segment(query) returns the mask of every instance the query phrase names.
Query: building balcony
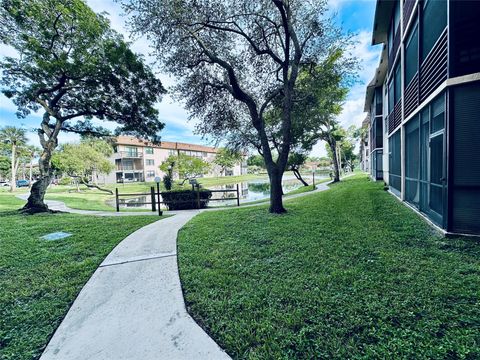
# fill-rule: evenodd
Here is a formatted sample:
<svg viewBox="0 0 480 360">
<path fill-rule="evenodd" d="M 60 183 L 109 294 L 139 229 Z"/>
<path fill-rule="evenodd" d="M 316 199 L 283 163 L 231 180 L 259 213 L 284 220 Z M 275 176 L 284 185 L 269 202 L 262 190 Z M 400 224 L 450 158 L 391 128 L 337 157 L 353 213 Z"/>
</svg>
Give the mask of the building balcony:
<svg viewBox="0 0 480 360">
<path fill-rule="evenodd" d="M 115 158 L 127 158 L 138 159 L 143 158 L 143 152 L 139 152 L 123 151 L 119 151 L 115 153 Z"/>
</svg>

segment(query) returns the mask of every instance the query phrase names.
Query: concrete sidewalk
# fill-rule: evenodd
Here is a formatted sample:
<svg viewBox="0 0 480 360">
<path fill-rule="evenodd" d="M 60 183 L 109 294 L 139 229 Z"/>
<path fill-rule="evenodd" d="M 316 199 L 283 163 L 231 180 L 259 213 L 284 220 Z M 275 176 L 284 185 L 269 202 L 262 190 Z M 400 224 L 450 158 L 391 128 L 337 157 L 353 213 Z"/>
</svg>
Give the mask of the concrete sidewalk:
<svg viewBox="0 0 480 360">
<path fill-rule="evenodd" d="M 230 358 L 188 314 L 185 307 L 178 270 L 176 241 L 178 230 L 197 214 L 203 211 L 218 211 L 237 208 L 235 207 L 167 212 L 176 216 L 165 218 L 141 228 L 122 241 L 105 259 L 81 291 L 41 356 L 41 360 L 137 360 L 188 359 L 226 359 Z M 115 213 L 111 212 L 77 210 L 69 208 L 62 202 L 49 200 L 47 204 L 51 209 L 87 215 L 106 216 L 156 215 L 156 213 L 130 212 Z M 327 183 L 318 184 L 315 191 L 286 196 L 284 200 L 298 198 L 328 189 Z M 255 203 L 241 207 L 259 206 L 266 203 Z"/>
<path fill-rule="evenodd" d="M 178 271 L 176 252 L 177 231 L 198 212 L 185 212 L 168 218 L 160 220 L 141 229 L 130 235 L 111 252 L 82 290 L 49 343 L 41 358 L 43 360 L 59 359 L 64 360 L 128 360 L 189 359 L 229 359 L 228 355 L 212 340 L 188 314 L 184 304 Z"/>
</svg>

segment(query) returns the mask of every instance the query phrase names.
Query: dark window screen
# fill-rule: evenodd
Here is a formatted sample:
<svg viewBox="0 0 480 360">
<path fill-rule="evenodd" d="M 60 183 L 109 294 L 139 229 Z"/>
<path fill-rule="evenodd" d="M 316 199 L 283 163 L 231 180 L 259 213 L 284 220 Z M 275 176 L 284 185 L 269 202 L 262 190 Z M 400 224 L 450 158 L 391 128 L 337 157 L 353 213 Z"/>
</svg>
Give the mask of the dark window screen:
<svg viewBox="0 0 480 360">
<path fill-rule="evenodd" d="M 394 94 L 394 100 L 395 104 L 400 100 L 401 96 L 401 66 L 402 65 L 398 64 L 395 69 L 394 82 L 394 89 L 395 87 Z"/>
<path fill-rule="evenodd" d="M 480 123 L 479 119 L 480 107 L 480 83 L 478 82 L 472 84 L 455 87 L 454 91 L 453 118 L 453 181 L 449 182 L 453 186 L 452 202 L 453 207 L 451 230 L 460 232 L 480 234 Z"/>
<path fill-rule="evenodd" d="M 408 85 L 414 76 L 417 72 L 418 68 L 418 26 L 416 26 L 411 33 L 406 47 L 405 60 L 405 80 L 406 86 Z"/>
<path fill-rule="evenodd" d="M 418 206 L 419 202 L 419 174 L 420 154 L 419 141 L 420 137 L 419 120 L 417 116 L 407 123 L 405 128 L 406 132 L 405 137 L 405 183 L 406 187 L 405 196 L 406 201 Z"/>
<path fill-rule="evenodd" d="M 425 4 L 423 11 L 422 22 L 422 60 L 424 60 L 427 56 L 440 36 L 447 24 L 447 0 L 428 0 Z"/>
<path fill-rule="evenodd" d="M 443 95 L 436 99 L 432 104 L 432 114 L 431 133 L 434 133 L 438 131 L 443 129 L 445 125 L 445 96 Z"/>
<path fill-rule="evenodd" d="M 399 192 L 401 191 L 401 138 L 400 131 L 399 130 L 389 138 L 389 148 L 390 154 L 389 159 L 390 183 L 389 185 L 394 189 Z"/>
</svg>

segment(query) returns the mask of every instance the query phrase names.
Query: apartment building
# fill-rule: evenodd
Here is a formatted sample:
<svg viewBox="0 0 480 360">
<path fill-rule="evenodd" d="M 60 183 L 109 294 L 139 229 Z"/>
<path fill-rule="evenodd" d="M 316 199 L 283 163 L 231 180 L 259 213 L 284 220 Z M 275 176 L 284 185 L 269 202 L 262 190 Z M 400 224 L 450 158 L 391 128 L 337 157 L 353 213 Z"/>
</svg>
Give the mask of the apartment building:
<svg viewBox="0 0 480 360">
<path fill-rule="evenodd" d="M 369 112 L 369 133 L 371 176 L 375 179 L 384 179 L 393 194 L 427 217 L 433 223 L 448 232 L 457 233 L 480 234 L 480 1 L 462 0 L 377 0 L 375 13 L 372 44 L 384 44 L 379 65 L 366 91 L 365 110 Z"/>
<path fill-rule="evenodd" d="M 212 164 L 211 171 L 205 177 L 236 175 L 246 174 L 247 165 L 242 161 L 237 164 L 232 168 L 223 171 L 218 167 L 213 164 L 217 152 L 217 148 L 200 145 L 176 142 L 169 142 L 163 141 L 159 144 L 153 144 L 147 141 L 133 137 L 123 136 L 119 136 L 116 141 L 114 154 L 112 155 L 111 160 L 115 166 L 114 171 L 105 177 L 105 182 L 109 183 L 154 181 L 155 177 L 162 177 L 165 175 L 159 168 L 162 162 L 166 160 L 170 155 L 184 154 L 197 157 Z"/>
</svg>

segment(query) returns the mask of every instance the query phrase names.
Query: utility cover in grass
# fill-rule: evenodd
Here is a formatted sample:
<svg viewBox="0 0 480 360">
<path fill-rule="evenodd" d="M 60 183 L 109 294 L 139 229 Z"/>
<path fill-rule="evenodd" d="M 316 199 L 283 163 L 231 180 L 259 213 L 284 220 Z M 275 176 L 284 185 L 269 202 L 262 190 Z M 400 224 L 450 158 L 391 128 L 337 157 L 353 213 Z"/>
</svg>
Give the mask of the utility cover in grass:
<svg viewBox="0 0 480 360">
<path fill-rule="evenodd" d="M 48 234 L 47 234 L 41 237 L 42 239 L 50 241 L 58 240 L 66 238 L 71 236 L 74 234 L 63 232 L 56 232 Z"/>
</svg>

